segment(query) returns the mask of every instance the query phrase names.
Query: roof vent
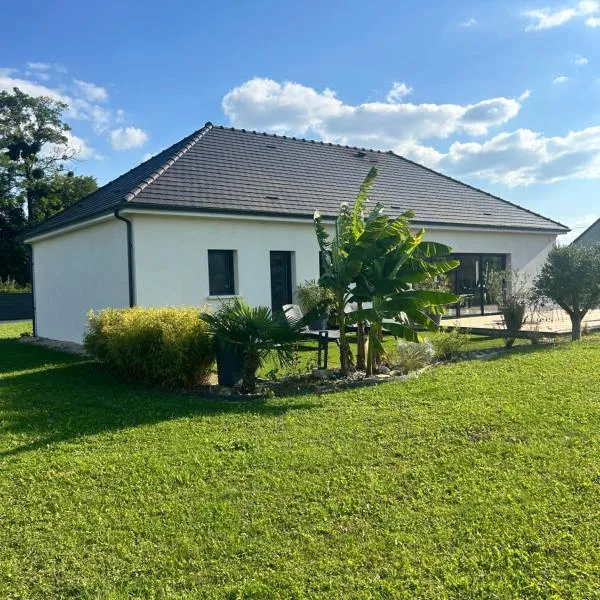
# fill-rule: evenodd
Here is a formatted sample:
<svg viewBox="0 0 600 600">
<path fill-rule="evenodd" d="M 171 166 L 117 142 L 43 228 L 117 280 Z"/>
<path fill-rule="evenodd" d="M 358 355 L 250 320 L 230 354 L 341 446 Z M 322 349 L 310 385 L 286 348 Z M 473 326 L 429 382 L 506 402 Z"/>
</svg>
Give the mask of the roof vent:
<svg viewBox="0 0 600 600">
<path fill-rule="evenodd" d="M 361 159 L 366 157 L 367 155 L 367 153 L 362 150 L 358 150 L 355 154 L 356 157 Z"/>
<path fill-rule="evenodd" d="M 276 149 L 277 147 L 276 145 L 268 144 L 266 147 L 270 149 Z"/>
<path fill-rule="evenodd" d="M 488 216 L 492 216 L 492 213 L 488 212 L 483 212 L 483 215 Z"/>
<path fill-rule="evenodd" d="M 267 194 L 266 199 L 275 200 L 279 199 L 278 196 L 268 195 Z"/>
</svg>

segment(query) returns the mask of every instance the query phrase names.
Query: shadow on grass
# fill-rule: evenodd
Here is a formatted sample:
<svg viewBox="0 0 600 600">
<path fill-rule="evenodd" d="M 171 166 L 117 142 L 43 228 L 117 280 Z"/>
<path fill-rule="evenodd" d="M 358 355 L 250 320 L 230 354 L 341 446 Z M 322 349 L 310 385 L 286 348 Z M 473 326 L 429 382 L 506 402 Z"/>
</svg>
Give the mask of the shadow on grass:
<svg viewBox="0 0 600 600">
<path fill-rule="evenodd" d="M 262 415 L 273 418 L 292 410 L 308 410 L 319 405 L 290 399 L 284 401 L 219 399 L 172 393 L 154 388 L 121 382 L 105 372 L 98 363 L 63 353 L 24 345 L 14 341 L 0 340 L 0 414 L 4 413 L 0 427 L 0 439 L 13 436 L 32 440 L 18 446 L 0 451 L 0 458 L 38 449 L 57 443 L 97 434 L 191 416 L 216 416 L 229 413 Z"/>
</svg>

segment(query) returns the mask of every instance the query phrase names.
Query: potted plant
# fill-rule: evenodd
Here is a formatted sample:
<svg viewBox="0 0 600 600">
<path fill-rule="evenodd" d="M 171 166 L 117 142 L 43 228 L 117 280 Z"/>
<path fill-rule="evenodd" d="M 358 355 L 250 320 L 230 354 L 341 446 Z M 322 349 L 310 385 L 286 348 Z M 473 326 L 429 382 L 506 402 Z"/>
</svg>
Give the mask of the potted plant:
<svg viewBox="0 0 600 600">
<path fill-rule="evenodd" d="M 324 287 L 314 280 L 308 280 L 297 287 L 296 294 L 302 313 L 306 315 L 312 312 L 317 312 L 316 316 L 309 324 L 309 329 L 315 331 L 327 329 L 327 324 L 330 312 L 330 308 L 333 298 L 331 291 Z"/>
<path fill-rule="evenodd" d="M 302 325 L 301 321 L 293 321 L 279 315 L 274 315 L 270 308 L 264 306 L 252 307 L 242 300 L 237 298 L 229 303 L 224 303 L 213 313 L 205 313 L 200 316 L 208 325 L 217 345 L 217 359 L 219 378 L 219 384 L 232 386 L 242 379 L 241 390 L 244 394 L 256 392 L 257 372 L 270 352 L 274 351 L 280 364 L 288 364 L 294 359 L 294 348 L 299 338 Z"/>
<path fill-rule="evenodd" d="M 413 289 L 424 291 L 432 291 L 450 294 L 454 293 L 449 276 L 445 273 L 433 277 L 433 279 L 422 282 L 421 283 L 413 284 Z M 441 322 L 442 311 L 436 310 L 436 312 L 427 312 L 428 316 L 439 326 Z"/>
</svg>

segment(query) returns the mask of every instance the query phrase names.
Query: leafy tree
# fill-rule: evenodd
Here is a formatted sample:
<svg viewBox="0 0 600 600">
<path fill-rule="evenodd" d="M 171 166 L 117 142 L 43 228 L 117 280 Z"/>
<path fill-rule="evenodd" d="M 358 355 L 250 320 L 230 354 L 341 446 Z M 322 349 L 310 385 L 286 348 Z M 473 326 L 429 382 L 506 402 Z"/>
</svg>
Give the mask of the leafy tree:
<svg viewBox="0 0 600 600">
<path fill-rule="evenodd" d="M 91 176 L 77 176 L 72 171 L 65 173 L 60 172 L 54 173 L 50 178 L 46 178 L 39 183 L 45 186 L 41 192 L 37 203 L 35 223 L 40 222 L 50 217 L 64 209 L 74 204 L 82 198 L 94 192 L 97 188 L 97 183 L 95 178 Z"/>
<path fill-rule="evenodd" d="M 74 153 L 68 149 L 67 134 L 70 128 L 62 119 L 66 104 L 47 97 L 32 97 L 15 87 L 13 92 L 0 91 L 0 276 L 4 278 L 11 277 L 22 283 L 28 280 L 27 250 L 16 238 L 29 226 L 36 224 L 75 202 L 96 189 L 96 181 L 90 177 L 80 177 L 64 172 L 64 162 L 74 157 Z"/>
<path fill-rule="evenodd" d="M 67 104 L 48 97 L 33 97 L 16 88 L 12 92 L 0 91 L 0 150 L 9 160 L 14 184 L 25 193 L 27 213 L 29 223 L 36 223 L 37 202 L 41 196 L 39 181 L 61 169 L 63 162 L 73 157 L 73 153 L 67 150 L 67 132 L 71 129 L 62 119 L 62 115 L 68 108 Z"/>
<path fill-rule="evenodd" d="M 534 283 L 534 289 L 537 296 L 541 298 L 548 298 L 554 301 L 569 315 L 572 325 L 572 340 L 576 341 L 581 339 L 581 323 L 587 312 L 600 305 L 600 245 L 588 247 L 575 244 L 567 246 L 553 248 L 549 254 L 546 262 Z"/>
</svg>

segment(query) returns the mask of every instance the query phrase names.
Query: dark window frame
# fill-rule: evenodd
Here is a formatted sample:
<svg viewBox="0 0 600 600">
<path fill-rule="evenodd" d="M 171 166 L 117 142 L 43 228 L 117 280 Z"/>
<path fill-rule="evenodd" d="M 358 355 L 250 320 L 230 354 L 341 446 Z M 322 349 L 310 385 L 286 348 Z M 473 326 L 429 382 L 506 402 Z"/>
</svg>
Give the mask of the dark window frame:
<svg viewBox="0 0 600 600">
<path fill-rule="evenodd" d="M 236 251 L 228 249 L 208 249 L 208 267 L 209 289 L 209 296 L 233 296 L 237 294 L 235 271 L 235 257 Z M 214 264 L 211 258 L 216 259 L 217 257 L 224 258 L 224 262 L 225 270 L 224 277 L 226 281 L 224 285 L 218 286 L 215 278 L 224 275 L 213 270 L 220 267 Z"/>
<path fill-rule="evenodd" d="M 483 264 L 484 257 L 493 257 L 500 258 L 502 270 L 508 267 L 510 259 L 510 253 L 468 252 L 457 252 L 450 254 L 448 258 L 460 260 L 461 256 L 467 257 L 474 257 L 479 260 L 480 264 Z M 497 311 L 491 312 L 486 312 L 485 307 L 483 286 L 482 288 L 481 282 L 478 286 L 478 305 L 481 312 L 477 315 L 464 315 L 465 317 L 472 316 L 479 316 L 499 314 Z M 458 278 L 460 271 L 460 267 L 450 272 L 450 277 L 454 285 L 454 293 L 460 296 L 459 289 L 459 283 Z M 456 316 L 446 315 L 444 318 L 461 318 L 461 309 L 460 302 L 454 305 L 456 312 Z"/>
</svg>

